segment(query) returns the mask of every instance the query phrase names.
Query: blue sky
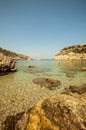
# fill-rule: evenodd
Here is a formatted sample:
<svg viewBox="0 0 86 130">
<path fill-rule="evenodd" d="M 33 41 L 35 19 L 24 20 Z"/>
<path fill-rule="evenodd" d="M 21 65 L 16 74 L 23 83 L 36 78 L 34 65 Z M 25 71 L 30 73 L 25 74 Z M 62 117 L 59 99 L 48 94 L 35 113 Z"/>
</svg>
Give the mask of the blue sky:
<svg viewBox="0 0 86 130">
<path fill-rule="evenodd" d="M 33 58 L 53 58 L 56 52 L 66 46 L 68 46 L 81 43 L 86 43 L 86 0 L 0 0 L 0 45 L 1 47 L 21 53 L 29 55 Z"/>
</svg>

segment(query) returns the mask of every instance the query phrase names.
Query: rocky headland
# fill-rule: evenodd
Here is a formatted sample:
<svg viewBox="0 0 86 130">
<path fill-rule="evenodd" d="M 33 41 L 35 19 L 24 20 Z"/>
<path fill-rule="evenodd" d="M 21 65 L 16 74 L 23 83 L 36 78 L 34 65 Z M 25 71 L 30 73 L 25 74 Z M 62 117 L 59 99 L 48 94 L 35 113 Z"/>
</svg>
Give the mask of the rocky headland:
<svg viewBox="0 0 86 130">
<path fill-rule="evenodd" d="M 4 72 L 12 72 L 16 71 L 15 65 L 15 61 L 13 60 L 18 60 L 25 59 L 23 60 L 32 59 L 30 57 L 22 54 L 18 54 L 14 52 L 1 48 L 0 49 L 0 75 L 2 75 L 7 74 Z"/>
<path fill-rule="evenodd" d="M 12 72 L 16 71 L 15 64 L 16 63 L 12 60 L 13 59 L 4 55 L 2 54 L 4 53 L 0 53 L 0 75 L 1 75 L 5 74 L 2 72 Z"/>
<path fill-rule="evenodd" d="M 63 48 L 62 50 L 55 54 L 54 59 L 57 60 L 81 60 L 85 59 L 86 61 L 86 44 L 79 44 L 81 45 L 76 45 Z"/>
</svg>

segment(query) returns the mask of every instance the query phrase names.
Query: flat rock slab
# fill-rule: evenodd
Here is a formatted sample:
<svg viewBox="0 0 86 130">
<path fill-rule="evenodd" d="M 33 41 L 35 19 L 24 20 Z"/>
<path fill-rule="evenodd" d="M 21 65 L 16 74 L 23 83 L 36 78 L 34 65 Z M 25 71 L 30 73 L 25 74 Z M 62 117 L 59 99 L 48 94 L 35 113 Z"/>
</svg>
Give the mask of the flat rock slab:
<svg viewBox="0 0 86 130">
<path fill-rule="evenodd" d="M 53 90 L 58 87 L 61 83 L 59 80 L 57 80 L 49 78 L 42 78 L 44 77 L 40 78 L 33 79 L 33 82 L 40 85 L 42 88 L 44 86 L 45 87 L 49 89 L 49 90 Z"/>
</svg>

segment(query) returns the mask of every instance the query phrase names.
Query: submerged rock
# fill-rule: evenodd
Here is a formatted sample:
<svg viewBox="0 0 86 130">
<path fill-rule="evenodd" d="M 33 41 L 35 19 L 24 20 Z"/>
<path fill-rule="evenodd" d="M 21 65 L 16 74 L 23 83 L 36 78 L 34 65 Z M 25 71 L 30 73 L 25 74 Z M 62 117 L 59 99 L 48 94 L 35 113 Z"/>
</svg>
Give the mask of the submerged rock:
<svg viewBox="0 0 86 130">
<path fill-rule="evenodd" d="M 29 65 L 28 67 L 28 71 L 31 73 L 42 73 L 43 71 L 38 68 L 38 67 L 33 65 Z"/>
<path fill-rule="evenodd" d="M 42 88 L 43 86 L 49 89 L 50 90 L 52 90 L 59 86 L 61 83 L 59 80 L 57 80 L 49 78 L 37 78 L 32 81 L 37 84 L 39 84 Z"/>
<path fill-rule="evenodd" d="M 27 67 L 32 68 L 38 68 L 36 66 L 30 65 Z"/>
<path fill-rule="evenodd" d="M 0 72 L 9 72 L 13 71 L 11 72 L 16 71 L 15 64 L 15 63 L 10 57 L 4 56 L 1 52 L 0 55 Z"/>
<path fill-rule="evenodd" d="M 86 93 L 86 84 L 84 84 L 80 86 L 72 86 L 72 85 L 68 88 L 63 90 L 65 91 L 62 93 L 71 93 L 69 92 L 81 94 Z"/>
<path fill-rule="evenodd" d="M 83 71 L 86 71 L 86 68 L 84 67 L 79 70 Z"/>
</svg>

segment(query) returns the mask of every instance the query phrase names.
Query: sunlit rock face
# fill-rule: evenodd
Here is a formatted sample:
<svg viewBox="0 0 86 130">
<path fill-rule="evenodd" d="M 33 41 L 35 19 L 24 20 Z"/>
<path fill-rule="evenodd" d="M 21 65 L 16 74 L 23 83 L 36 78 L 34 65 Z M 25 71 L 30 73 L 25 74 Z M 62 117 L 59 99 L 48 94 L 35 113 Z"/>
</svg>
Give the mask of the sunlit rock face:
<svg viewBox="0 0 86 130">
<path fill-rule="evenodd" d="M 79 60 L 86 59 L 86 44 L 79 44 L 81 45 L 77 45 L 63 48 L 62 50 L 55 54 L 54 59 L 57 60 L 72 60 L 76 59 Z"/>
<path fill-rule="evenodd" d="M 47 78 L 41 77 L 42 78 L 37 78 L 32 81 L 37 84 L 39 84 L 42 88 L 44 86 L 45 87 L 49 89 L 49 90 L 53 90 L 60 87 L 57 87 L 62 83 L 58 80 L 56 80 L 51 78 Z"/>
<path fill-rule="evenodd" d="M 32 109 L 30 113 L 29 120 L 27 127 L 27 130 L 82 130 L 86 130 L 86 102 L 84 98 L 80 98 L 80 95 L 77 94 L 77 96 L 73 95 L 61 94 L 55 97 L 52 97 L 41 101 Z"/>
<path fill-rule="evenodd" d="M 16 71 L 15 64 L 15 63 L 10 57 L 4 56 L 1 52 L 0 55 L 0 72 L 5 72 Z"/>
</svg>

